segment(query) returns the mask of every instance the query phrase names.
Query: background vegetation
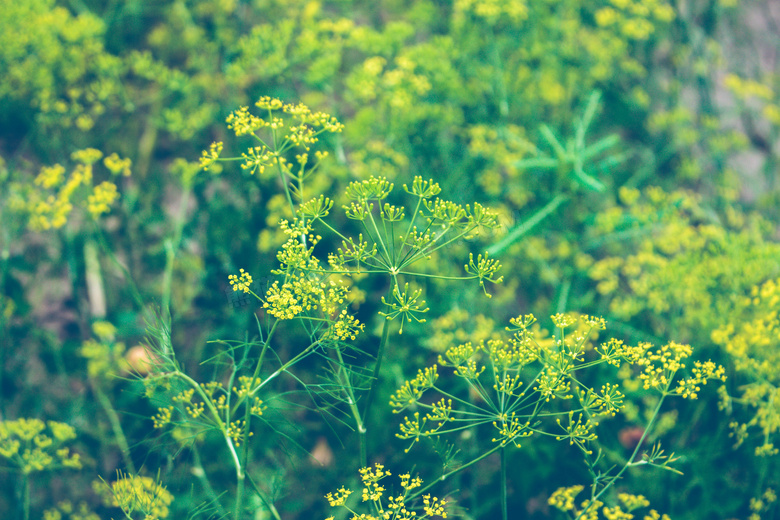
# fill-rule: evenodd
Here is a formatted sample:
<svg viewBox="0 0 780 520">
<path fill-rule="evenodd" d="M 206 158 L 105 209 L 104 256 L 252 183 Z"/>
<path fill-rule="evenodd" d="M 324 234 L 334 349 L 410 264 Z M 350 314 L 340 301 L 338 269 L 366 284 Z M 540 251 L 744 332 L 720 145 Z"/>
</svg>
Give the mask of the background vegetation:
<svg viewBox="0 0 780 520">
<path fill-rule="evenodd" d="M 323 194 L 336 202 L 328 224 L 357 238 L 356 223 L 340 211 L 348 184 L 382 176 L 400 188 L 418 175 L 440 184 L 442 196 L 461 205 L 479 203 L 497 212 L 495 225 L 436 251 L 418 268 L 422 275 L 461 276 L 470 256 L 487 251 L 502 264 L 503 283 L 486 287 L 426 276 L 414 280 L 427 302 L 426 322 L 392 323 L 380 377 L 359 403 L 372 401 L 367 463 L 380 462 L 397 474 L 412 470 L 431 483 L 442 474 L 447 448 L 429 443 L 405 453 L 408 443 L 395 437 L 401 420 L 387 405 L 395 391 L 452 346 L 496 338 L 513 317 L 533 313 L 541 320 L 537 338 L 553 328 L 549 315 L 571 311 L 606 318 L 607 335 L 629 343 L 690 343 L 694 360 L 711 359 L 726 368 L 726 384 L 702 387 L 697 400 L 666 401 L 642 450 L 659 441 L 678 455 L 677 472 L 632 467 L 615 486 L 645 495 L 654 508 L 676 519 L 775 518 L 780 426 L 780 75 L 780 9 L 770 0 L 382 0 L 105 0 L 15 0 L 0 8 L 0 508 L 7 518 L 120 518 L 105 491 L 120 471 L 146 491 L 162 483 L 176 499 L 161 498 L 169 518 L 219 518 L 239 485 L 218 436 L 182 428 L 153 428 L 161 403 L 149 398 L 148 345 L 175 350 L 177 367 L 198 382 L 228 381 L 225 354 L 262 343 L 268 312 L 257 299 L 237 300 L 228 277 L 246 268 L 259 295 L 281 279 L 276 251 L 287 239 L 279 221 L 293 218 L 290 187 L 304 191 L 300 203 Z M 329 358 L 311 356 L 299 361 L 294 376 L 274 379 L 246 460 L 259 492 L 246 502 L 246 518 L 322 518 L 334 514 L 323 496 L 341 484 L 358 488 L 359 440 L 346 405 L 327 401 Z M 432 490 L 440 498 L 452 493 L 449 514 L 496 519 L 501 515 L 501 482 L 508 482 L 506 502 L 513 518 L 555 518 L 548 499 L 556 489 L 592 480 L 578 447 L 544 437 L 481 460 Z M 224 142 L 224 157 L 239 157 L 251 143 L 224 124 L 230 113 L 267 95 L 331 114 L 344 130 L 322 133 L 316 150 L 330 152 L 304 181 L 226 161 L 200 166 Z M 659 399 L 631 383 L 631 372 L 592 371 L 588 385 L 624 379 L 625 408 L 599 425 L 599 441 L 608 462 L 626 459 L 636 447 Z M 388 279 L 352 278 L 350 312 L 364 324 L 351 358 L 336 367 L 371 367 L 380 346 L 391 292 Z M 495 432 L 474 427 L 454 437 L 455 464 L 474 459 Z M 308 335 L 283 326 L 274 338 L 274 360 L 293 359 Z M 39 462 L 19 462 L 11 446 L 22 438 Z M 318 229 L 322 252 L 341 248 L 341 238 Z"/>
</svg>

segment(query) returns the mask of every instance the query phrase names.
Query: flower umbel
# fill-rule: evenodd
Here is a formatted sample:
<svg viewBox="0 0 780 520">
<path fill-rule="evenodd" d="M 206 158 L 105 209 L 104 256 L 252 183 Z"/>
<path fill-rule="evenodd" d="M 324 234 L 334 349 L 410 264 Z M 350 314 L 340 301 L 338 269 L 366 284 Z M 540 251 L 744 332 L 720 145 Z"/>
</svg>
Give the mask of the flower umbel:
<svg viewBox="0 0 780 520">
<path fill-rule="evenodd" d="M 361 479 L 364 485 L 362 492 L 362 502 L 369 502 L 370 513 L 360 513 L 347 505 L 347 499 L 353 492 L 343 486 L 335 492 L 329 493 L 325 496 L 331 507 L 344 507 L 352 514 L 351 518 L 363 520 L 421 520 L 434 517 L 447 518 L 447 513 L 445 508 L 447 501 L 427 494 L 422 497 L 422 510 L 415 511 L 419 506 L 415 507 L 411 500 L 412 490 L 422 486 L 422 480 L 418 477 L 413 478 L 408 474 L 399 475 L 403 493 L 385 496 L 386 488 L 380 485 L 379 481 L 392 474 L 385 470 L 383 465 L 376 463 L 373 468 L 368 467 L 360 469 Z"/>
<path fill-rule="evenodd" d="M 242 268 L 240 271 L 240 275 L 229 275 L 230 284 L 234 290 L 232 291 L 237 291 L 241 290 L 245 293 L 249 293 L 250 291 L 249 287 L 253 281 L 252 276 L 248 273 Z"/>
<path fill-rule="evenodd" d="M 403 330 L 404 322 L 410 322 L 413 320 L 419 323 L 427 321 L 422 318 L 418 318 L 416 314 L 421 314 L 427 312 L 428 308 L 421 308 L 426 304 L 423 299 L 419 304 L 418 301 L 422 293 L 421 288 L 409 293 L 409 284 L 406 282 L 403 292 L 400 292 L 397 287 L 393 290 L 393 295 L 396 301 L 392 303 L 387 301 L 382 296 L 382 302 L 390 308 L 390 312 L 386 313 L 379 313 L 389 320 L 395 319 L 397 317 L 401 316 L 401 326 L 398 334 L 402 334 Z"/>
</svg>

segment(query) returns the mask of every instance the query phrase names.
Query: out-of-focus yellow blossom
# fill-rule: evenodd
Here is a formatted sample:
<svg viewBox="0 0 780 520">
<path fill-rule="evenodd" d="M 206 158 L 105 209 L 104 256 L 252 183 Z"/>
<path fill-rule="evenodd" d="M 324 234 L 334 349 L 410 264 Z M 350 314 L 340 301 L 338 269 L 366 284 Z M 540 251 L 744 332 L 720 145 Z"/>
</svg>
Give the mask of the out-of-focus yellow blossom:
<svg viewBox="0 0 780 520">
<path fill-rule="evenodd" d="M 98 218 L 101 214 L 106 213 L 110 210 L 110 206 L 114 203 L 119 196 L 116 185 L 113 182 L 105 181 L 99 185 L 95 186 L 93 194 L 88 197 L 87 209 L 93 218 Z"/>
<path fill-rule="evenodd" d="M 765 100 L 770 100 L 773 96 L 773 91 L 769 86 L 751 79 L 741 78 L 734 74 L 730 74 L 725 77 L 724 82 L 725 86 L 737 97 L 744 100 L 753 97 Z"/>
<path fill-rule="evenodd" d="M 739 309 L 733 316 L 733 321 L 712 332 L 712 340 L 722 346 L 732 356 L 737 373 L 736 377 L 741 384 L 737 388 L 737 395 L 731 396 L 724 390 L 721 394 L 721 408 L 731 411 L 736 402 L 748 407 L 750 419 L 745 422 L 733 421 L 732 431 L 738 445 L 748 439 L 748 430 L 757 429 L 761 434 L 755 455 L 766 456 L 779 453 L 780 413 L 776 396 L 780 390 L 780 375 L 777 369 L 780 363 L 780 279 L 770 279 L 764 283 L 753 287 L 748 297 L 740 302 Z"/>
<path fill-rule="evenodd" d="M 170 492 L 152 478 L 118 472 L 118 480 L 108 485 L 104 482 L 100 481 L 93 482 L 93 488 L 106 506 L 119 507 L 129 518 L 132 513 L 142 512 L 145 516 L 145 520 L 161 520 L 167 518 L 169 514 L 169 507 L 174 498 Z"/>
<path fill-rule="evenodd" d="M 525 1 L 520 0 L 456 0 L 454 7 L 454 14 L 456 22 L 462 23 L 465 15 L 470 14 L 478 18 L 483 20 L 490 25 L 494 25 L 504 19 L 509 19 L 513 23 L 518 23 L 528 17 L 528 8 Z"/>
<path fill-rule="evenodd" d="M 667 193 L 657 188 L 646 188 L 643 193 L 632 190 L 621 191 L 622 207 L 600 214 L 595 221 L 606 237 L 614 233 L 632 233 L 638 237 L 634 255 L 605 255 L 590 268 L 590 275 L 597 283 L 597 290 L 609 298 L 610 311 L 621 319 L 629 320 L 640 315 L 650 320 L 665 320 L 671 315 L 681 339 L 692 342 L 706 342 L 710 332 L 720 325 L 719 320 L 733 309 L 739 295 L 780 268 L 780 245 L 764 238 L 768 232 L 761 220 L 753 216 L 748 220 L 731 210 L 729 220 L 740 225 L 734 228 L 714 224 L 704 217 L 704 208 L 696 195 L 682 191 Z"/>
<path fill-rule="evenodd" d="M 10 205 L 14 210 L 28 214 L 30 228 L 38 231 L 62 228 L 67 222 L 74 207 L 81 207 L 94 218 L 108 212 L 111 206 L 119 196 L 116 184 L 110 181 L 104 181 L 93 187 L 94 166 L 104 155 L 98 150 L 89 148 L 74 152 L 70 157 L 77 163 L 66 176 L 67 169 L 59 164 L 43 166 L 31 185 L 17 185 L 21 198 L 12 199 Z M 115 153 L 103 160 L 106 167 L 113 175 L 121 174 L 127 176 L 130 172 L 130 159 L 120 159 Z"/>
<path fill-rule="evenodd" d="M 87 503 L 81 502 L 76 506 L 69 501 L 63 501 L 58 503 L 56 507 L 45 510 L 43 516 L 43 520 L 101 520 L 99 516 L 91 510 Z"/>
<path fill-rule="evenodd" d="M 22 418 L 12 421 L 0 421 L 0 457 L 6 460 L 5 464 L 14 470 L 25 474 L 52 469 L 64 468 L 81 469 L 80 455 L 71 453 L 69 448 L 62 445 L 76 438 L 75 428 L 67 424 L 53 421 L 45 423 L 38 419 L 29 419 Z"/>
<path fill-rule="evenodd" d="M 763 109 L 763 114 L 771 123 L 775 125 L 780 126 L 780 107 L 776 104 L 767 104 Z"/>
<path fill-rule="evenodd" d="M 131 169 L 132 161 L 128 158 L 122 159 L 115 153 L 113 153 L 106 157 L 103 162 L 106 167 L 112 174 L 117 175 L 121 174 L 126 177 L 131 175 Z"/>
</svg>

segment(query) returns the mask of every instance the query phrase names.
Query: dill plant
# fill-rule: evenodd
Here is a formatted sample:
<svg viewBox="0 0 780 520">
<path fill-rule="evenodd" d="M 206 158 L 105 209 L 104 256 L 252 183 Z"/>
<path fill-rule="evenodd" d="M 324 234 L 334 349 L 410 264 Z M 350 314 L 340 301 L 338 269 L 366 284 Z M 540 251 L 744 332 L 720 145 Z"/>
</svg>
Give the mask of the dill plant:
<svg viewBox="0 0 780 520">
<path fill-rule="evenodd" d="M 401 423 L 398 437 L 412 441 L 407 451 L 421 439 L 432 439 L 468 430 L 474 430 L 481 439 L 489 436 L 483 427 L 492 426 L 491 444 L 485 444 L 480 455 L 454 469 L 448 469 L 451 460 L 445 460 L 444 471 L 437 481 L 442 481 L 496 452 L 500 453 L 502 518 L 508 519 L 506 481 L 506 450 L 513 446 L 519 449 L 529 436 L 548 437 L 577 446 L 593 479 L 589 497 L 575 510 L 573 499 L 560 502 L 562 490 L 550 497 L 550 504 L 578 518 L 593 518 L 604 504 L 602 498 L 631 466 L 648 465 L 674 470 L 670 464 L 676 459 L 656 446 L 650 454 L 639 457 L 641 447 L 654 426 L 666 398 L 674 395 L 696 400 L 701 387 L 711 380 L 725 380 L 725 369 L 710 361 L 694 361 L 685 375 L 686 361 L 692 353 L 692 347 L 672 342 L 658 348 L 646 342 L 633 346 L 614 339 L 596 345 L 594 336 L 607 327 L 603 318 L 558 314 L 551 317 L 557 332 L 551 339 L 537 338 L 532 326 L 536 320 L 531 314 L 513 318 L 506 330 L 512 333 L 510 337 L 463 344 L 447 349 L 435 365 L 419 370 L 415 378 L 404 383 L 392 397 L 390 404 L 395 414 L 414 409 Z M 613 416 L 623 409 L 625 396 L 617 379 L 598 388 L 589 387 L 583 374 L 601 364 L 631 367 L 644 390 L 658 394 L 659 398 L 637 445 L 618 471 L 604 469 L 603 455 L 596 429 L 601 420 Z M 455 381 L 439 376 L 439 368 L 450 370 Z M 611 508 L 604 508 L 604 517 L 611 518 Z M 416 493 L 426 492 L 436 481 Z"/>
<path fill-rule="evenodd" d="M 199 384 L 181 369 L 170 341 L 170 333 L 163 321 L 156 328 L 158 364 L 146 384 L 149 396 L 168 405 L 159 407 L 154 423 L 156 428 L 189 423 L 198 431 L 216 431 L 222 438 L 236 472 L 235 519 L 243 514 L 246 481 L 260 494 L 257 485 L 248 477 L 249 439 L 262 423 L 268 400 L 260 397 L 271 391 L 269 383 L 283 374 L 296 378 L 292 367 L 313 354 L 324 359 L 331 372 L 329 383 L 316 391 L 346 408 L 359 435 L 361 466 L 368 467 L 367 435 L 369 415 L 387 346 L 391 323 L 399 321 L 399 334 L 409 322 L 422 322 L 427 311 L 421 289 L 411 285 L 415 278 L 433 278 L 474 280 L 488 296 L 487 283 L 500 283 L 499 263 L 484 255 L 470 256 L 460 277 L 447 277 L 422 271 L 418 266 L 443 247 L 496 225 L 496 215 L 479 204 L 463 205 L 438 197 L 441 190 L 437 183 L 417 177 L 403 189 L 412 202 L 407 207 L 388 202 L 395 185 L 385 179 L 375 177 L 350 183 L 345 192 L 344 214 L 362 228 L 356 236 L 331 226 L 327 218 L 335 203 L 324 195 L 305 200 L 313 176 L 326 152 L 314 152 L 314 163 L 309 166 L 311 148 L 323 133 L 339 133 L 343 127 L 329 115 L 311 112 L 306 106 L 286 104 L 277 99 L 263 96 L 256 104 L 262 115 L 255 115 L 245 106 L 228 115 L 227 125 L 238 136 L 249 136 L 255 143 L 238 157 L 223 157 L 224 143 L 216 142 L 201 155 L 201 167 L 212 170 L 234 161 L 251 174 L 277 176 L 294 219 L 278 224 L 287 238 L 276 255 L 280 266 L 272 272 L 279 278 L 262 294 L 252 291 L 253 275 L 242 269 L 228 279 L 234 291 L 254 295 L 267 313 L 265 327 L 258 320 L 258 342 L 222 342 L 229 349 L 223 354 L 230 369 L 227 385 L 217 380 Z M 366 276 L 384 276 L 388 296 L 382 298 L 384 323 L 372 366 L 364 367 L 344 359 L 365 326 L 353 314 L 348 304 L 357 281 Z M 284 322 L 296 322 L 310 342 L 286 360 L 278 359 L 275 369 L 266 365 L 272 356 L 274 337 L 285 327 Z M 315 254 L 324 232 L 341 239 L 341 247 L 327 255 L 327 265 Z M 263 497 L 267 507 L 278 517 L 273 505 Z"/>
<path fill-rule="evenodd" d="M 719 16 L 733 11 L 733 1 L 718 6 L 715 22 L 704 27 L 704 38 L 699 38 L 696 8 L 678 13 L 665 1 L 651 0 L 604 3 L 579 0 L 547 3 L 468 0 L 440 7 L 422 1 L 383 7 L 382 23 L 370 24 L 338 16 L 358 7 L 349 3 L 261 2 L 249 18 L 242 2 L 208 1 L 149 7 L 136 3 L 104 12 L 104 22 L 87 12 L 77 17 L 47 0 L 17 1 L 3 12 L 2 61 L 8 71 L 0 87 L 0 101 L 31 99 L 39 122 L 84 130 L 109 118 L 123 97 L 122 106 L 136 108 L 123 121 L 122 132 L 137 130 L 139 146 L 138 170 L 145 178 L 160 129 L 181 143 L 209 125 L 220 103 L 235 104 L 225 92 L 256 87 L 286 89 L 293 75 L 310 99 L 332 98 L 345 87 L 340 113 L 350 114 L 348 142 L 382 167 L 389 179 L 422 157 L 456 175 L 475 171 L 475 185 L 496 200 L 505 215 L 539 199 L 539 186 L 518 163 L 530 153 L 523 124 L 541 119 L 553 123 L 569 120 L 571 103 L 596 85 L 619 97 L 642 118 L 654 92 L 631 86 L 652 71 L 649 56 L 666 56 L 667 27 L 696 39 L 670 53 L 680 72 L 687 68 L 698 86 L 702 65 L 721 58 L 712 38 Z M 633 256 L 610 270 L 609 263 L 597 263 L 593 278 L 605 290 L 618 270 L 617 288 L 603 293 L 613 326 L 630 329 L 612 318 L 652 319 L 652 334 L 709 338 L 715 316 L 702 301 L 708 299 L 706 269 L 721 269 L 717 284 L 735 276 L 741 283 L 728 286 L 742 288 L 751 271 L 714 254 L 701 269 L 692 268 L 701 252 L 722 246 L 733 260 L 754 239 L 717 236 L 670 261 L 668 250 Z M 663 146 L 658 160 L 673 152 L 695 158 L 675 167 L 680 178 L 708 181 L 701 156 L 713 155 L 715 165 L 745 141 L 737 132 L 722 137 L 712 115 L 701 118 L 690 109 L 654 117 L 649 126 Z M 538 238 L 522 244 L 532 251 L 527 273 L 561 282 L 556 309 L 565 310 L 571 280 L 547 266 L 549 257 L 588 270 L 588 254 L 566 254 L 573 242 L 563 239 L 553 248 Z M 424 315 L 421 293 L 415 310 L 409 303 L 418 289 L 410 272 L 393 278 L 383 265 L 370 267 L 387 280 L 387 323 L 412 325 Z M 135 7 L 157 24 L 144 40 L 152 52 L 131 52 L 125 62 L 102 50 L 103 37 L 120 42 L 123 32 L 105 29 L 121 26 L 122 17 Z M 335 359 L 331 397 L 351 408 L 344 388 L 363 389 L 362 406 L 375 384 L 372 373 Z M 163 309 L 168 312 L 182 237 L 188 191 L 175 218 L 175 236 L 164 243 Z M 761 102 L 758 108 L 777 134 L 777 101 L 765 88 L 744 79 L 725 81 L 741 103 Z M 301 203 L 323 191 L 317 178 L 306 179 L 306 196 L 292 197 L 287 209 L 294 233 L 284 236 L 300 242 L 314 213 L 295 221 Z M 331 264 L 311 268 L 315 277 L 345 281 L 347 301 L 366 272 L 341 275 Z M 683 293 L 692 278 L 697 304 L 681 307 L 682 317 L 669 325 L 665 305 Z M 295 315 L 296 325 L 305 319 L 319 321 L 320 329 L 351 308 L 338 307 L 338 316 L 324 315 L 322 299 L 311 297 L 319 308 Z M 117 355 L 115 342 L 101 340 L 82 346 L 94 367 L 108 354 Z M 345 345 L 362 331 L 360 322 L 341 322 L 333 337 Z M 39 224 L 60 228 L 62 206 L 41 207 Z M 166 350 L 161 366 L 176 363 L 168 324 L 157 329 Z M 228 343 L 229 353 L 246 369 L 241 349 L 261 349 L 266 336 L 258 343 Z M 303 240 L 307 246 L 323 248 L 315 238 L 328 221 L 325 215 Z M 184 395 L 175 403 L 189 422 L 187 406 L 196 411 L 205 401 L 188 402 Z M 695 137 L 699 119 L 707 129 L 704 153 Z M 285 203 L 296 172 L 283 168 Z M 751 255 L 750 266 L 775 258 L 773 247 L 766 247 L 764 257 Z M 19 37 L 26 38 L 44 60 L 31 60 Z M 239 271 L 233 281 L 239 289 L 257 287 Z M 677 271 L 677 282 L 665 287 L 664 273 Z M 207 161 L 222 154 L 221 144 L 207 151 Z M 462 123 L 468 127 L 467 138 L 450 130 Z M 14 301 L 4 297 L 4 316 L 10 316 Z M 639 310 L 648 302 L 664 312 L 650 313 Z M 106 189 L 95 209 L 116 195 Z M 218 396 L 238 400 L 229 385 Z M 186 172 L 193 172 L 192 164 L 180 168 L 187 191 Z M 58 75 L 67 78 L 65 90 L 53 81 Z M 470 153 L 452 154 L 465 141 Z M 673 92 L 667 92 L 670 105 L 680 101 Z M 607 240 L 621 241 L 621 234 L 607 233 Z M 770 182 L 774 157 L 765 166 Z M 338 228 L 348 241 L 361 239 Z M 555 192 L 547 209 L 559 207 Z M 364 18 L 379 18 L 370 7 Z M 670 131 L 672 139 L 658 133 L 658 128 Z M 718 311 L 728 307 L 716 297 Z M 278 170 L 271 156 L 269 172 Z M 307 352 L 320 354 L 322 344 Z M 418 142 L 407 136 L 426 135 Z M 633 331 L 638 337 L 651 331 Z"/>
<path fill-rule="evenodd" d="M 44 422 L 38 419 L 29 419 L 22 418 L 15 420 L 4 420 L 0 422 L 0 469 L 16 473 L 20 476 L 19 487 L 20 492 L 19 503 L 23 520 L 30 520 L 30 490 L 32 477 L 37 473 L 45 471 L 52 471 L 64 468 L 73 469 L 82 469 L 82 461 L 79 453 L 71 453 L 68 444 L 76 438 L 76 429 L 65 423 L 53 421 Z"/>
<path fill-rule="evenodd" d="M 286 239 L 277 252 L 276 281 L 264 292 L 255 293 L 253 274 L 243 269 L 228 278 L 233 290 L 256 297 L 266 316 L 257 320 L 257 340 L 215 342 L 224 350 L 210 361 L 216 365 L 213 380 L 198 381 L 186 372 L 172 339 L 169 309 L 170 275 L 181 238 L 184 215 L 181 211 L 174 222 L 174 237 L 167 242 L 162 315 L 148 328 L 154 348 L 143 382 L 147 395 L 158 408 L 152 420 L 156 429 L 168 429 L 192 451 L 197 468 L 196 474 L 215 512 L 226 517 L 229 508 L 200 463 L 198 442 L 207 432 L 219 436 L 236 475 L 232 517 L 243 518 L 252 493 L 275 518 L 280 519 L 272 498 L 252 476 L 251 438 L 265 428 L 273 428 L 265 413 L 283 396 L 270 383 L 288 376 L 315 398 L 325 398 L 330 404 L 319 409 L 345 423 L 348 416 L 358 434 L 362 471 L 376 515 L 408 514 L 404 500 L 422 497 L 426 514 L 446 517 L 444 505 L 423 494 L 436 484 L 498 451 L 501 456 L 501 500 L 503 516 L 507 518 L 506 449 L 533 435 L 567 440 L 581 451 L 594 480 L 588 500 L 574 516 L 580 518 L 605 504 L 600 500 L 629 467 L 645 464 L 668 468 L 673 459 L 658 449 L 639 461 L 640 442 L 619 472 L 602 472 L 601 452 L 593 453 L 598 421 L 621 410 L 624 396 L 616 383 L 593 389 L 581 380 L 578 372 L 600 364 L 634 366 L 643 387 L 660 395 L 642 439 L 648 435 L 667 395 L 694 398 L 705 381 L 723 377 L 722 369 L 709 362 L 694 362 L 688 378 L 677 377 L 692 349 L 673 342 L 657 349 L 645 343 L 630 347 L 614 339 L 596 347 L 592 335 L 606 327 L 603 318 L 582 317 L 579 327 L 567 332 L 578 320 L 562 313 L 553 317 L 559 333 L 550 341 L 537 341 L 531 328 L 535 320 L 530 314 L 512 319 L 509 339 L 493 337 L 477 344 L 466 343 L 446 350 L 437 364 L 423 370 L 394 395 L 390 405 L 398 412 L 413 406 L 428 411 L 405 418 L 399 436 L 414 441 L 493 425 L 492 445 L 474 459 L 446 473 L 428 485 L 402 486 L 404 493 L 383 507 L 376 482 L 382 476 L 369 469 L 368 437 L 376 391 L 394 322 L 402 334 L 406 325 L 424 323 L 427 310 L 419 280 L 472 281 L 489 297 L 488 284 L 501 282 L 500 264 L 487 254 L 469 255 L 459 276 L 436 275 L 428 265 L 439 250 L 497 227 L 497 214 L 477 203 L 464 205 L 440 197 L 441 189 L 435 181 L 416 177 L 399 194 L 385 177 L 351 181 L 341 198 L 343 215 L 357 226 L 356 232 L 331 223 L 336 201 L 324 195 L 309 195 L 318 184 L 315 173 L 328 153 L 312 150 L 322 135 L 341 132 L 343 126 L 331 116 L 265 96 L 256 103 L 260 116 L 243 107 L 227 116 L 228 129 L 255 141 L 240 156 L 224 157 L 224 143 L 216 142 L 203 152 L 198 167 L 215 172 L 233 162 L 252 175 L 274 176 L 282 190 L 292 218 L 278 225 Z M 134 511 L 165 517 L 171 498 L 151 480 L 121 475 L 113 488 L 114 500 L 130 519 Z M 366 328 L 349 305 L 360 283 L 366 278 L 380 278 L 387 294 L 380 299 L 382 323 L 379 344 L 369 354 L 356 341 Z M 116 371 L 122 348 L 113 346 L 113 330 L 96 323 L 97 342 L 85 342 L 82 351 L 94 373 L 106 362 Z M 330 372 L 326 384 L 310 385 L 296 374 L 296 365 L 315 355 Z M 273 348 L 277 337 L 291 330 L 290 323 L 309 341 L 284 359 Z M 447 368 L 480 398 L 481 404 L 439 383 L 438 366 Z M 192 164 L 181 163 L 178 168 L 186 195 L 191 190 L 197 172 Z M 83 161 L 80 172 L 102 157 L 96 150 L 73 157 Z M 62 171 L 45 171 L 41 185 L 62 183 Z M 320 253 L 323 233 L 341 243 L 325 255 Z M 119 173 L 130 166 L 117 159 L 105 165 Z M 422 398 L 426 392 L 438 392 L 443 398 L 432 403 Z M 111 202 L 96 201 L 98 215 Z M 141 488 L 158 498 L 142 498 Z M 114 429 L 121 441 L 121 426 Z"/>
</svg>

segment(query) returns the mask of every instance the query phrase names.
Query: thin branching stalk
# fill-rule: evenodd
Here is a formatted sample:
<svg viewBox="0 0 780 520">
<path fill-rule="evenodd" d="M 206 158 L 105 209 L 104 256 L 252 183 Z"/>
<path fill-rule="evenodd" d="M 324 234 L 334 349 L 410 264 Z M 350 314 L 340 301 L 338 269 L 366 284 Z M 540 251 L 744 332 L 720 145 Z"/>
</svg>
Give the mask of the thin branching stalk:
<svg viewBox="0 0 780 520">
<path fill-rule="evenodd" d="M 129 445 L 123 431 L 119 417 L 110 400 L 102 390 L 96 383 L 92 382 L 91 386 L 100 404 L 107 415 L 117 443 L 120 449 L 124 463 L 128 472 L 135 474 L 137 473 L 130 454 L 131 452 Z"/>
<path fill-rule="evenodd" d="M 359 439 L 360 461 L 361 467 L 368 467 L 367 456 L 367 447 L 366 428 L 364 424 L 364 418 L 361 414 L 357 405 L 357 401 L 354 390 L 349 380 L 349 376 L 346 371 L 346 367 L 341 350 L 337 348 L 336 351 L 339 367 L 339 374 L 343 379 L 343 386 L 347 394 L 347 403 L 354 418 Z"/>
<path fill-rule="evenodd" d="M 620 478 L 627 469 L 639 463 L 634 462 L 642 447 L 644 442 L 652 428 L 659 414 L 668 391 L 671 385 L 670 381 L 658 402 L 652 416 L 634 450 L 628 460 L 617 474 L 609 478 L 608 482 L 600 491 L 596 492 L 597 482 L 595 481 L 591 488 L 591 493 L 590 506 L 582 510 L 575 520 L 578 520 L 586 514 L 597 500 L 607 492 Z"/>
<path fill-rule="evenodd" d="M 21 485 L 22 487 L 22 500 L 23 516 L 23 520 L 30 520 L 30 504 L 31 500 L 30 495 L 30 481 L 28 473 L 24 472 L 22 475 Z"/>
<path fill-rule="evenodd" d="M 500 495 L 501 502 L 502 520 L 508 520 L 507 488 L 507 471 L 506 448 L 502 447 L 499 452 L 500 458 Z"/>
<path fill-rule="evenodd" d="M 172 290 L 172 283 L 173 271 L 175 264 L 176 256 L 181 244 L 184 224 L 186 217 L 187 207 L 192 190 L 191 182 L 186 182 L 184 188 L 174 224 L 174 234 L 172 238 L 165 241 L 166 263 L 163 279 L 162 302 L 162 310 L 170 316 L 170 306 Z M 164 351 L 163 354 L 166 355 L 169 353 Z"/>
<path fill-rule="evenodd" d="M 191 449 L 193 456 L 193 474 L 200 482 L 204 490 L 210 498 L 212 503 L 215 505 L 219 512 L 220 517 L 227 517 L 228 513 L 224 509 L 220 501 L 218 496 L 213 488 L 203 467 L 199 449 L 195 443 L 192 443 Z"/>
</svg>

